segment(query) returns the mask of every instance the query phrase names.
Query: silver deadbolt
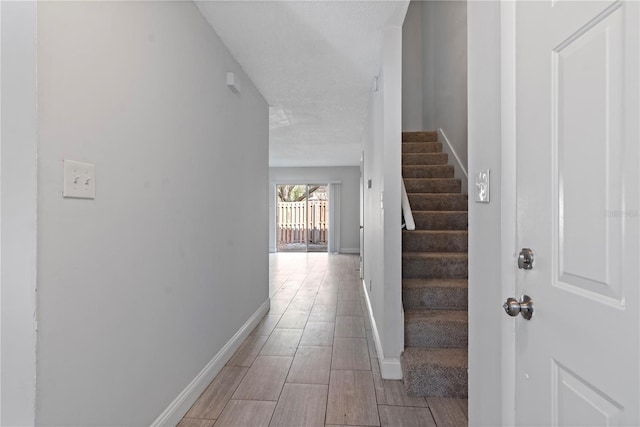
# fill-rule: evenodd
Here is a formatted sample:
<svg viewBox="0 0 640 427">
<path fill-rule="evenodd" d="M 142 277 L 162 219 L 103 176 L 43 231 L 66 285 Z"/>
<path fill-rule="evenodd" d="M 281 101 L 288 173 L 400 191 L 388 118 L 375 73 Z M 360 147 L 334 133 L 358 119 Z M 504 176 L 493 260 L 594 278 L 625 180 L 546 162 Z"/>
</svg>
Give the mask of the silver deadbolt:
<svg viewBox="0 0 640 427">
<path fill-rule="evenodd" d="M 528 270 L 532 269 L 534 265 L 534 254 L 532 250 L 528 248 L 523 248 L 520 252 L 518 258 L 518 268 Z"/>
<path fill-rule="evenodd" d="M 503 307 L 506 313 L 510 316 L 514 317 L 520 314 L 527 320 L 531 320 L 534 310 L 533 302 L 529 296 L 523 295 L 519 302 L 514 298 L 508 298 L 504 304 Z"/>
</svg>

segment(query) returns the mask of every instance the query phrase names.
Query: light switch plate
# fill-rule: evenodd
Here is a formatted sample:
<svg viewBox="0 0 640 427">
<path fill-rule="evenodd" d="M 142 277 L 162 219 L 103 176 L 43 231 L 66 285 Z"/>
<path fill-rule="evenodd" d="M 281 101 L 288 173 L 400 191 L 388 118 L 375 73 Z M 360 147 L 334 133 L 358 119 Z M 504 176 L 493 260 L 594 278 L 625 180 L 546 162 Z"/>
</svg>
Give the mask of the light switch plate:
<svg viewBox="0 0 640 427">
<path fill-rule="evenodd" d="M 485 170 L 478 171 L 474 174 L 475 178 L 475 202 L 480 203 L 490 203 L 490 169 Z"/>
<path fill-rule="evenodd" d="M 63 197 L 68 198 L 74 198 L 95 199 L 95 165 L 65 159 L 63 163 L 64 163 Z"/>
</svg>

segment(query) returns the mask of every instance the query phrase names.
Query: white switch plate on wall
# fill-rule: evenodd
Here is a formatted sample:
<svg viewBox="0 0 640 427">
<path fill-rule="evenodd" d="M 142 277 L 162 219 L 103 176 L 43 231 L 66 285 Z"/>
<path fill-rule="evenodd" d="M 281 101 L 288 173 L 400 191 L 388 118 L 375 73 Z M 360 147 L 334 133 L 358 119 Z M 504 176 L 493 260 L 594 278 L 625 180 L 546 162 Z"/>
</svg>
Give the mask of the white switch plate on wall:
<svg viewBox="0 0 640 427">
<path fill-rule="evenodd" d="M 63 197 L 68 198 L 76 198 L 95 199 L 95 165 L 65 159 L 63 163 L 64 163 Z"/>
<path fill-rule="evenodd" d="M 474 174 L 475 178 L 475 202 L 482 203 L 490 203 L 490 169 L 485 169 L 487 170 L 478 171 Z"/>
</svg>

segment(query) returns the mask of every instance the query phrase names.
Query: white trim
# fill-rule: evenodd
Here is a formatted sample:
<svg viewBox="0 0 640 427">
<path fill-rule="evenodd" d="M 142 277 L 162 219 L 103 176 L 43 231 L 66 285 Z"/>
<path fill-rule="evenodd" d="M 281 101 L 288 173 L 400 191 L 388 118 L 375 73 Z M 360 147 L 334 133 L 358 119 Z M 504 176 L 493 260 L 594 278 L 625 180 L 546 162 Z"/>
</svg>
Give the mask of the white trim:
<svg viewBox="0 0 640 427">
<path fill-rule="evenodd" d="M 239 347 L 268 311 L 270 307 L 270 301 L 268 298 L 258 309 L 202 370 L 158 417 L 150 426 L 153 427 L 175 426 L 182 418 L 191 407 L 206 388 L 225 365 Z"/>
<path fill-rule="evenodd" d="M 373 315 L 373 311 L 369 297 L 366 284 L 364 280 L 362 280 L 362 284 L 366 300 L 371 328 L 380 367 L 381 375 L 382 379 L 401 380 L 403 376 L 401 367 L 400 358 L 385 358 L 376 322 Z"/>
<path fill-rule="evenodd" d="M 328 253 L 338 253 L 340 249 L 340 232 L 341 224 L 340 226 L 341 198 L 341 182 L 330 182 L 328 186 L 329 208 L 329 226 Z"/>
<path fill-rule="evenodd" d="M 402 372 L 400 358 L 386 358 L 382 357 L 384 358 L 379 358 L 379 363 L 381 372 L 381 376 L 383 379 L 394 380 L 403 380 L 403 374 Z"/>
<path fill-rule="evenodd" d="M 376 305 L 380 304 L 382 312 L 378 313 L 381 335 L 384 340 L 383 347 L 388 356 L 396 358 L 398 367 L 400 356 L 403 350 L 401 338 L 405 327 L 401 322 L 402 292 L 401 280 L 402 276 L 402 234 L 400 226 L 402 220 L 401 203 L 401 184 L 402 178 L 401 163 L 402 105 L 402 28 L 398 26 L 390 26 L 383 29 L 382 82 L 382 115 L 381 119 L 382 131 L 382 166 L 383 178 L 380 195 L 382 228 L 381 246 L 382 279 L 380 291 L 376 293 Z M 381 364 L 389 358 L 382 357 Z"/>
<path fill-rule="evenodd" d="M 516 24 L 516 5 L 512 2 L 502 2 L 500 11 L 501 75 L 501 168 L 501 280 L 501 286 L 503 299 L 516 294 L 516 277 L 513 267 L 517 250 L 517 218 L 516 157 Z M 501 336 L 501 353 L 502 379 L 501 383 L 502 397 L 502 425 L 515 425 L 516 420 L 515 407 L 516 381 L 515 323 L 505 316 L 502 321 Z"/>
<path fill-rule="evenodd" d="M 462 179 L 462 192 L 466 194 L 468 187 L 468 174 L 466 165 L 463 164 L 460 158 L 450 142 L 442 128 L 438 128 L 437 130 L 444 143 L 443 146 L 443 151 L 453 157 L 456 160 L 453 164 L 455 172 L 455 177 Z"/>
<path fill-rule="evenodd" d="M 438 127 L 438 131 L 440 135 L 441 136 L 454 157 L 465 178 L 468 179 L 468 174 L 466 168 L 462 163 L 460 159 L 448 138 L 447 137 L 443 129 Z"/>
<path fill-rule="evenodd" d="M 344 254 L 358 254 L 360 253 L 360 249 L 358 248 L 340 248 L 339 253 Z"/>
<path fill-rule="evenodd" d="M 343 180 L 334 179 L 330 180 L 286 179 L 278 180 L 270 180 L 270 191 L 273 191 L 273 210 L 270 206 L 270 217 L 273 213 L 273 220 L 269 227 L 269 253 L 278 253 L 277 246 L 278 241 L 277 224 L 278 203 L 277 188 L 280 185 L 326 185 L 329 197 L 329 228 L 328 232 L 329 238 L 327 253 L 332 253 L 332 238 L 335 243 L 335 250 L 333 253 L 341 253 L 340 242 L 340 198 L 339 189 Z M 338 202 L 332 201 L 331 190 L 332 186 L 338 189 Z M 359 253 L 359 251 L 352 253 Z"/>
<path fill-rule="evenodd" d="M 2 416 L 0 424 L 17 426 L 36 425 L 37 333 L 37 225 L 38 174 L 37 165 L 38 132 L 37 85 L 37 4 L 33 2 L 2 2 L 1 54 L 2 74 L 2 105 L 2 154 L 2 191 L 1 198 L 2 234 L 0 243 L 2 260 L 2 306 L 11 309 L 2 311 L 1 349 L 2 371 L 0 378 Z"/>
<path fill-rule="evenodd" d="M 2 304 L 2 286 L 1 273 L 0 275 L 0 378 L 1 380 L 2 376 L 2 312 L 1 308 Z M 2 173 L 1 162 L 2 140 L 2 119 L 1 121 L 2 114 L 1 103 L 2 97 L 1 84 L 2 80 L 1 65 L 0 68 L 0 178 Z M 0 379 L 0 423 L 1 425 L 2 415 L 2 383 Z M 0 193 L 0 242 L 2 241 L 1 226 L 2 222 L 1 218 L 2 202 L 1 191 Z M 2 33 L 2 2 L 0 2 L 0 37 Z M 0 272 L 2 271 L 2 245 L 0 244 Z M 0 65 L 2 62 L 2 55 L 1 42 L 0 45 Z"/>
</svg>

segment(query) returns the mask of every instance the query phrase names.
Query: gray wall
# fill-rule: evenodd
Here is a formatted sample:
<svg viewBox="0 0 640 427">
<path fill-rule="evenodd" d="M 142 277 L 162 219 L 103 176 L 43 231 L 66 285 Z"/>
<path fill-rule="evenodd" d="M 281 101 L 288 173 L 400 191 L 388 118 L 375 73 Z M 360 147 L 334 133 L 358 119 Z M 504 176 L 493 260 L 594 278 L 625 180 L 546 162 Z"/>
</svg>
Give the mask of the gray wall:
<svg viewBox="0 0 640 427">
<path fill-rule="evenodd" d="M 38 425 L 149 425 L 184 389 L 268 298 L 267 217 L 268 200 L 263 185 L 268 179 L 268 106 L 192 2 L 43 2 L 38 4 L 38 104 L 39 124 L 38 235 L 38 306 L 39 328 L 37 414 Z M 62 199 L 62 159 L 72 159 L 96 164 L 96 200 Z M 235 71 L 242 80 L 242 93 L 236 96 L 225 85 L 226 71 Z"/>
<path fill-rule="evenodd" d="M 364 163 L 363 171 L 365 183 L 371 182 L 363 190 L 364 207 L 363 266 L 363 279 L 376 323 L 383 323 L 385 310 L 384 299 L 384 239 L 383 210 L 381 206 L 381 199 L 384 187 L 384 173 L 383 100 L 384 76 L 381 72 L 378 78 L 378 91 L 371 94 L 365 131 L 363 135 Z M 383 332 L 379 333 L 378 339 L 383 339 Z"/>
<path fill-rule="evenodd" d="M 467 163 L 467 2 L 455 0 L 445 1 L 414 1 L 410 3 L 403 29 L 403 130 L 407 131 L 443 129 L 464 167 Z M 416 114 L 421 114 L 419 120 Z"/>
<path fill-rule="evenodd" d="M 378 90 L 371 95 L 363 139 L 365 183 L 371 179 L 371 188 L 364 188 L 364 283 L 373 311 L 372 331 L 375 339 L 382 377 L 388 379 L 402 379 L 399 356 L 403 350 L 403 334 L 401 290 L 401 136 L 402 74 L 401 65 L 402 27 L 388 26 L 382 32 L 383 41 Z"/>
<path fill-rule="evenodd" d="M 408 7 L 407 13 L 402 28 L 402 61 L 403 65 L 402 70 L 402 131 L 417 131 L 426 130 L 423 126 L 423 30 L 422 22 L 423 16 L 422 10 L 423 8 L 423 1 L 411 1 Z"/>
<path fill-rule="evenodd" d="M 303 167 L 299 168 L 273 167 L 269 168 L 269 251 L 274 253 L 276 249 L 275 224 L 275 203 L 276 199 L 275 184 L 291 184 L 295 183 L 308 184 L 326 184 L 331 181 L 341 181 L 340 216 L 340 252 L 359 253 L 359 220 L 360 204 L 359 199 L 360 169 L 357 165 L 349 167 Z"/>
<path fill-rule="evenodd" d="M 426 131 L 442 127 L 464 166 L 467 162 L 467 1 L 429 1 L 422 3 L 423 43 L 423 126 Z"/>
</svg>

